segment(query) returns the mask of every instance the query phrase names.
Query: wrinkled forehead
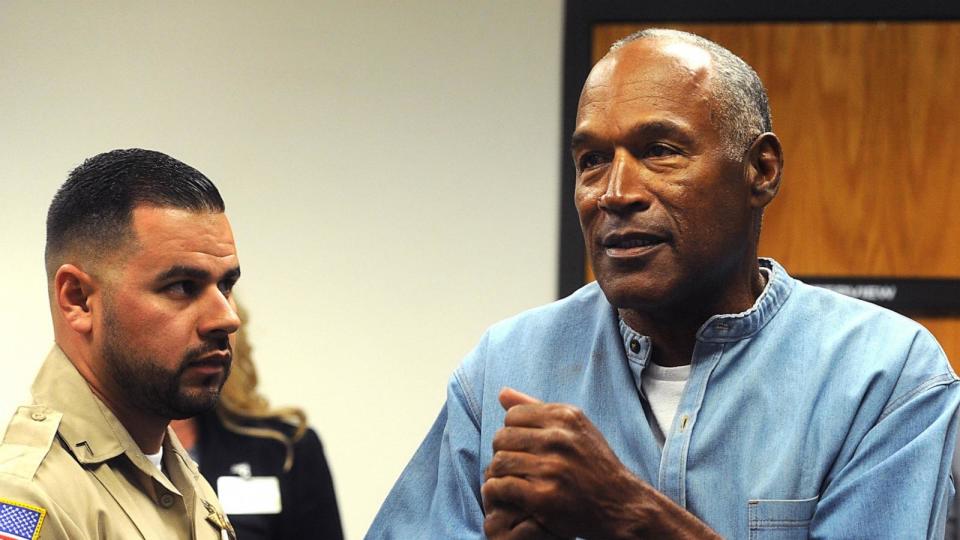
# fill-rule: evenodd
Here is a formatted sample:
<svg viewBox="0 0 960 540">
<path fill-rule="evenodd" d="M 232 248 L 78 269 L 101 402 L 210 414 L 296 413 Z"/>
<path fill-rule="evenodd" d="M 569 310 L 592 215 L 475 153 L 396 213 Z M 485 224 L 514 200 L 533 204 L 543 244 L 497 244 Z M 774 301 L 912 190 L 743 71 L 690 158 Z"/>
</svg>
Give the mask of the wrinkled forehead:
<svg viewBox="0 0 960 540">
<path fill-rule="evenodd" d="M 648 98 L 674 100 L 688 100 L 691 107 L 711 98 L 710 86 L 713 69 L 713 60 L 707 51 L 695 45 L 668 38 L 643 38 L 629 43 L 603 57 L 592 69 L 584 85 L 578 108 L 578 118 L 595 102 L 611 102 L 628 103 L 633 100 Z"/>
</svg>

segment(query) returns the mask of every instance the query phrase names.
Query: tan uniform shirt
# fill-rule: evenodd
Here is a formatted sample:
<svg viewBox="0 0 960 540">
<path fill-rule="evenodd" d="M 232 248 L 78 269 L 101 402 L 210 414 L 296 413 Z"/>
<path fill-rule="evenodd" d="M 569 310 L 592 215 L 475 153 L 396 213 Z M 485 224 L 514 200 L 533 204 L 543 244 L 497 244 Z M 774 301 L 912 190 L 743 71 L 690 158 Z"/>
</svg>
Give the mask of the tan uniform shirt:
<svg viewBox="0 0 960 540">
<path fill-rule="evenodd" d="M 219 540 L 235 538 L 214 493 L 169 427 L 163 445 L 163 473 L 150 462 L 115 416 L 93 393 L 85 381 L 59 347 L 55 346 L 45 361 L 32 387 L 34 405 L 20 407 L 9 424 L 0 447 L 0 527 L 19 527 L 20 534 L 29 533 L 37 517 L 40 529 L 33 534 L 33 539 L 172 539 Z"/>
</svg>

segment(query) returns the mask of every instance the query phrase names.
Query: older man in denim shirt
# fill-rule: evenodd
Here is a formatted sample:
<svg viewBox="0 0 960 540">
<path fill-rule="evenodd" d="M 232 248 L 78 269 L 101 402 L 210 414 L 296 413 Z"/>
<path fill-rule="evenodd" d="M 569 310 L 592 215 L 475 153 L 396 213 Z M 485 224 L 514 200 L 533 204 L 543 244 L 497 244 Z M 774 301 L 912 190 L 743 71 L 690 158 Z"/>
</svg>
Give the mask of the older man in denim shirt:
<svg viewBox="0 0 960 540">
<path fill-rule="evenodd" d="M 369 538 L 671 538 L 941 538 L 953 490 L 948 474 L 955 439 L 960 387 L 939 345 L 924 328 L 889 311 L 797 282 L 777 262 L 756 257 L 763 210 L 778 192 L 783 161 L 780 143 L 772 131 L 766 93 L 753 70 L 729 51 L 691 34 L 654 30 L 623 39 L 592 69 L 581 96 L 572 149 L 577 171 L 576 202 L 588 251 L 598 280 L 559 302 L 527 312 L 492 327 L 450 379 L 446 406 L 386 500 L 368 534 Z"/>
</svg>

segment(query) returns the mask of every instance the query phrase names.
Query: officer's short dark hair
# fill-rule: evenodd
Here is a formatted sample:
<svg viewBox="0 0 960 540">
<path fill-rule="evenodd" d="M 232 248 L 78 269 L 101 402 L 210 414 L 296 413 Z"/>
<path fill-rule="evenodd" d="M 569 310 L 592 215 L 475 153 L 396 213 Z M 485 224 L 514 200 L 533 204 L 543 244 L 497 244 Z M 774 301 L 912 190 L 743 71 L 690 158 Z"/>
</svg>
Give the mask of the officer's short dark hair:
<svg viewBox="0 0 960 540">
<path fill-rule="evenodd" d="M 48 211 L 46 227 L 45 261 L 48 278 L 52 279 L 66 256 L 73 256 L 94 260 L 114 252 L 133 237 L 131 226 L 133 209 L 142 205 L 183 209 L 198 212 L 222 213 L 226 208 L 217 188 L 208 178 L 196 169 L 161 152 L 134 148 L 114 150 L 91 157 L 72 171 L 54 196 Z"/>
</svg>

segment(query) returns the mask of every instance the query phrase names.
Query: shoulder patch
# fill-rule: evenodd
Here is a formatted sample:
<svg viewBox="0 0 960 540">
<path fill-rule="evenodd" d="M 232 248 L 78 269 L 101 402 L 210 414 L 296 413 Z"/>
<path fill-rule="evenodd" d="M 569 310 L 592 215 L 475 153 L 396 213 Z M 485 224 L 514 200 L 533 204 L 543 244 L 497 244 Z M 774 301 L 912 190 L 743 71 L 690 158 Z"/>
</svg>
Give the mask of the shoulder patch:
<svg viewBox="0 0 960 540">
<path fill-rule="evenodd" d="M 0 473 L 10 474 L 31 480 L 50 449 L 55 438 L 62 417 L 61 413 L 40 405 L 19 407 L 9 424 L 0 447 Z"/>
<path fill-rule="evenodd" d="M 38 540 L 47 509 L 7 499 L 0 498 L 0 538 L 14 540 Z"/>
</svg>

